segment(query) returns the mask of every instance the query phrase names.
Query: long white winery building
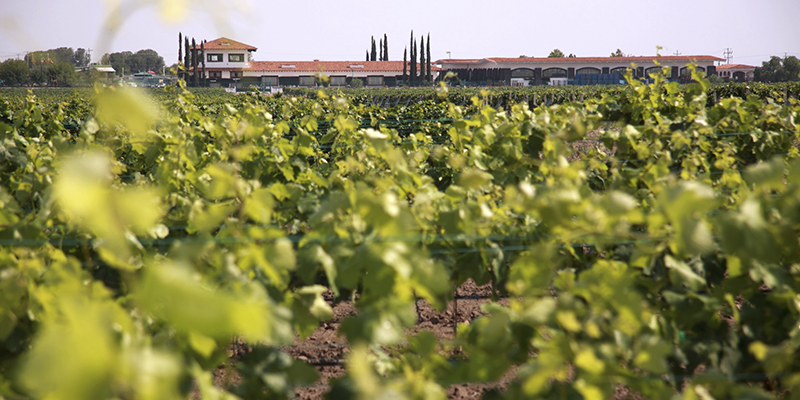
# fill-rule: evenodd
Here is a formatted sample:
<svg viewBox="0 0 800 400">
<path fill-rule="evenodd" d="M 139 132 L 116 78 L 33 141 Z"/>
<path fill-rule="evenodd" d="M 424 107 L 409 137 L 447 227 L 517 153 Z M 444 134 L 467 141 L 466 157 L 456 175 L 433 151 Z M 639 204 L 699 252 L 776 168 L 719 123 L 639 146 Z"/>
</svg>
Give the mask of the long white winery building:
<svg viewBox="0 0 800 400">
<path fill-rule="evenodd" d="M 635 78 L 646 78 L 656 71 L 667 69 L 667 78 L 674 80 L 691 80 L 689 66 L 694 64 L 697 69 L 708 75 L 717 75 L 715 63 L 722 62 L 722 58 L 706 55 L 659 56 L 619 57 L 569 57 L 557 58 L 533 57 L 465 59 L 441 59 L 431 65 L 431 76 L 435 80 L 447 72 L 454 72 L 461 82 L 468 85 L 491 86 L 502 86 L 506 85 L 523 86 L 545 84 L 593 84 L 618 83 L 629 68 Z M 223 37 L 204 43 L 205 76 L 209 86 L 265 87 L 314 86 L 323 82 L 330 86 L 349 86 L 354 79 L 360 79 L 366 87 L 398 86 L 410 72 L 411 62 L 397 61 L 253 61 L 257 47 Z M 191 49 L 199 58 L 201 49 L 199 45 Z M 417 62 L 417 72 L 421 68 Z"/>
<path fill-rule="evenodd" d="M 409 74 L 410 64 L 400 61 L 254 61 L 252 54 L 258 49 L 253 46 L 222 37 L 203 44 L 205 55 L 205 75 L 211 87 L 225 86 L 248 87 L 252 85 L 259 87 L 314 86 L 324 81 L 329 86 L 349 86 L 353 79 L 360 79 L 365 86 L 373 87 L 396 86 L 403 80 L 404 73 Z M 432 76 L 434 80 L 438 77 L 439 67 L 431 66 Z M 194 53 L 200 55 L 201 46 L 193 46 Z M 419 72 L 419 62 L 416 68 Z"/>
<path fill-rule="evenodd" d="M 435 62 L 444 72 L 454 72 L 462 82 L 489 85 L 514 85 L 523 86 L 545 84 L 556 82 L 567 82 L 575 80 L 600 83 L 620 83 L 618 82 L 606 82 L 613 76 L 620 77 L 630 68 L 634 78 L 647 78 L 650 74 L 667 68 L 667 78 L 673 80 L 690 79 L 689 65 L 694 64 L 697 69 L 710 76 L 716 74 L 715 63 L 725 60 L 718 57 L 706 55 L 696 55 L 684 56 L 675 56 L 600 57 L 564 57 L 560 58 L 540 57 L 533 57 L 466 59 L 443 59 Z M 591 75 L 599 75 L 598 79 L 590 79 Z M 605 75 L 607 79 L 599 79 Z"/>
</svg>

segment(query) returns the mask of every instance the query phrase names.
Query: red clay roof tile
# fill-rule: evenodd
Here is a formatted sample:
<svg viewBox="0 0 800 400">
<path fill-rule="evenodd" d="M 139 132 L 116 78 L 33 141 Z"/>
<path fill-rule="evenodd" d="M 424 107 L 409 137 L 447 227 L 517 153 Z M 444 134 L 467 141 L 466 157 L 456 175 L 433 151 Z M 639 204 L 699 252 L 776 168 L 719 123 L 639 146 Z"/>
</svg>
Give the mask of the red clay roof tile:
<svg viewBox="0 0 800 400">
<path fill-rule="evenodd" d="M 724 61 L 724 59 L 718 57 L 706 55 L 682 55 L 680 56 L 647 56 L 625 57 L 562 57 L 558 58 L 540 57 L 516 57 L 512 58 L 506 57 L 493 57 L 481 59 L 443 59 L 435 61 L 437 64 L 448 63 L 476 63 L 482 61 L 486 61 L 500 63 L 555 63 L 588 62 L 620 62 L 624 63 L 633 62 L 649 62 L 654 60 L 665 61 Z"/>
<path fill-rule="evenodd" d="M 208 42 L 203 46 L 206 51 L 211 50 L 240 50 L 255 51 L 258 49 L 256 47 L 249 45 L 236 41 L 223 37 L 216 39 Z M 199 50 L 202 46 L 197 45 L 193 48 Z"/>
<path fill-rule="evenodd" d="M 734 69 L 754 69 L 757 67 L 741 64 L 723 64 L 725 65 L 720 65 L 716 67 L 717 70 Z"/>
<path fill-rule="evenodd" d="M 336 72 L 367 71 L 384 72 L 389 71 L 402 72 L 403 68 L 403 61 L 252 61 L 246 71 L 293 71 L 316 72 Z M 430 70 L 435 71 L 441 70 L 437 67 L 432 65 Z M 407 70 L 410 70 L 410 63 L 407 63 Z M 419 62 L 417 66 L 419 69 Z"/>
</svg>

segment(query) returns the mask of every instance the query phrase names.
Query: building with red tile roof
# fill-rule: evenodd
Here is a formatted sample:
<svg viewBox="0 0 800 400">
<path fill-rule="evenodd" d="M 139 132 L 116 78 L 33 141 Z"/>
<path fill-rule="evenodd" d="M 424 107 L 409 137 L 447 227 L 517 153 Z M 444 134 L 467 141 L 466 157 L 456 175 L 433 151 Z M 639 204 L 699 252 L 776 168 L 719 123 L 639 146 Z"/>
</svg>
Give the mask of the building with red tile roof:
<svg viewBox="0 0 800 400">
<path fill-rule="evenodd" d="M 717 75 L 729 81 L 742 82 L 748 82 L 753 81 L 754 77 L 755 66 L 740 64 L 724 64 L 716 67 Z"/>
<path fill-rule="evenodd" d="M 461 81 L 472 82 L 481 82 L 485 84 L 517 85 L 522 86 L 551 83 L 555 81 L 565 83 L 570 80 L 581 80 L 582 75 L 598 75 L 597 79 L 582 79 L 588 82 L 596 82 L 619 83 L 620 78 L 630 68 L 634 78 L 646 78 L 652 73 L 667 68 L 667 78 L 673 80 L 686 79 L 690 74 L 689 66 L 694 64 L 697 69 L 709 74 L 716 74 L 715 63 L 725 60 L 718 57 L 706 55 L 675 56 L 598 57 L 564 57 L 560 58 L 538 57 L 494 57 L 478 59 L 442 59 L 435 62 L 442 70 L 455 72 Z"/>
<path fill-rule="evenodd" d="M 252 85 L 259 87 L 314 86 L 323 82 L 331 86 L 348 86 L 354 78 L 361 79 L 364 84 L 371 87 L 396 86 L 403 81 L 404 61 L 252 61 L 252 55 L 258 48 L 223 37 L 204 44 L 205 58 L 205 72 L 210 86 L 225 86 L 248 87 Z M 431 64 L 431 74 L 434 81 L 438 76 L 439 68 Z M 406 61 L 405 72 L 410 71 L 411 63 Z M 192 51 L 199 52 L 201 48 L 198 44 Z M 421 66 L 417 62 L 417 71 Z"/>
</svg>

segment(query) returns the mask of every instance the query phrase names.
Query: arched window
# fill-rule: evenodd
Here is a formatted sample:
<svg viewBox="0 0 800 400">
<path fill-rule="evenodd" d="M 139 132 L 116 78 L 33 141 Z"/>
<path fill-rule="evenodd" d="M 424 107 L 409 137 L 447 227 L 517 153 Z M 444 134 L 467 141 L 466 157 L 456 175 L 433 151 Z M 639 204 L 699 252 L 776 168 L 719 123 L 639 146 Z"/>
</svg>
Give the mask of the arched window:
<svg viewBox="0 0 800 400">
<path fill-rule="evenodd" d="M 687 67 L 682 67 L 680 70 L 680 75 L 683 76 L 687 76 L 691 75 L 691 72 L 689 68 Z M 700 66 L 694 68 L 698 71 L 704 73 L 705 71 L 706 70 L 702 67 L 698 67 Z"/>
<path fill-rule="evenodd" d="M 652 76 L 656 74 L 662 74 L 663 76 L 663 67 L 658 66 L 654 66 L 654 67 L 647 68 L 645 71 L 645 76 Z M 667 75 L 665 76 L 668 76 L 668 72 Z"/>
<path fill-rule="evenodd" d="M 546 78 L 563 77 L 567 77 L 567 70 L 566 70 L 562 68 L 549 68 L 542 71 L 542 76 Z"/>
<path fill-rule="evenodd" d="M 532 78 L 534 75 L 534 70 L 527 68 L 519 68 L 511 71 L 511 77 L 514 78 Z"/>
<path fill-rule="evenodd" d="M 617 68 L 612 68 L 610 71 L 610 73 L 615 74 L 620 74 L 624 75 L 630 67 L 615 67 Z"/>
<path fill-rule="evenodd" d="M 576 69 L 576 74 L 585 75 L 596 74 L 600 74 L 601 70 L 596 68 L 590 67 L 585 67 L 577 70 Z"/>
</svg>

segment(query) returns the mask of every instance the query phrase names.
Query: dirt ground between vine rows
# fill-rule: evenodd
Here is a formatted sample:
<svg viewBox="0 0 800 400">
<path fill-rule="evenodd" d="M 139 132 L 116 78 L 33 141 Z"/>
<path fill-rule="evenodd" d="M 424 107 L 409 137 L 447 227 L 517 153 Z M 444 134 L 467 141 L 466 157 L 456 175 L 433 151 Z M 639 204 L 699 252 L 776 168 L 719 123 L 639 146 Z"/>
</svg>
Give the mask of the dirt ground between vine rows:
<svg viewBox="0 0 800 400">
<path fill-rule="evenodd" d="M 321 377 L 320 381 L 310 386 L 296 389 L 295 392 L 299 399 L 322 399 L 329 389 L 330 380 L 343 376 L 346 368 L 343 362 L 349 349 L 345 338 L 338 335 L 339 326 L 342 319 L 357 312 L 351 302 L 343 302 L 333 306 L 334 319 L 321 325 L 312 335 L 302 342 L 297 339 L 292 346 L 288 346 L 283 349 L 295 358 L 314 365 Z M 457 289 L 455 294 L 456 300 L 450 303 L 445 311 L 439 312 L 422 299 L 418 303 L 418 323 L 409 333 L 414 334 L 425 329 L 434 333 L 439 340 L 453 340 L 455 336 L 454 324 L 468 322 L 482 315 L 480 308 L 482 304 L 490 302 L 491 288 L 487 286 L 478 287 L 471 280 Z M 509 374 L 498 382 L 474 384 L 453 385 L 447 389 L 448 399 L 478 399 L 486 392 L 493 389 L 503 390 L 514 377 Z M 507 305 L 507 300 L 502 299 L 499 303 Z"/>
<path fill-rule="evenodd" d="M 349 347 L 345 338 L 339 335 L 339 326 L 343 319 L 358 312 L 350 301 L 333 304 L 331 298 L 325 298 L 333 308 L 334 318 L 330 321 L 320 323 L 319 328 L 310 336 L 302 341 L 296 338 L 293 344 L 281 348 L 295 359 L 312 365 L 320 375 L 320 379 L 312 385 L 295 389 L 296 398 L 306 400 L 323 399 L 330 389 L 330 382 L 335 379 L 344 376 L 346 372 L 346 359 Z M 491 289 L 490 285 L 478 286 L 470 280 L 458 288 L 455 294 L 456 300 L 450 303 L 444 311 L 439 312 L 422 300 L 418 302 L 418 323 L 409 333 L 414 334 L 424 330 L 434 333 L 439 340 L 453 340 L 455 336 L 454 323 L 465 323 L 484 315 L 480 308 L 482 304 L 491 302 Z M 515 370 L 513 369 L 497 382 L 473 383 L 453 385 L 447 388 L 447 395 L 449 399 L 461 400 L 482 398 L 487 392 L 502 392 L 515 378 Z M 219 386 L 238 382 L 238 377 L 230 375 L 231 371 L 221 368 L 215 372 L 215 383 Z M 618 387 L 614 395 L 613 399 L 637 399 L 642 398 L 623 387 Z M 236 357 L 238 352 L 247 352 L 246 348 L 232 349 L 232 357 Z M 508 299 L 500 299 L 499 304 L 508 305 Z"/>
</svg>

